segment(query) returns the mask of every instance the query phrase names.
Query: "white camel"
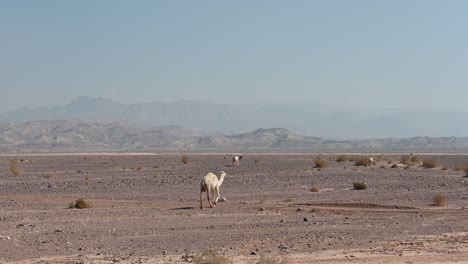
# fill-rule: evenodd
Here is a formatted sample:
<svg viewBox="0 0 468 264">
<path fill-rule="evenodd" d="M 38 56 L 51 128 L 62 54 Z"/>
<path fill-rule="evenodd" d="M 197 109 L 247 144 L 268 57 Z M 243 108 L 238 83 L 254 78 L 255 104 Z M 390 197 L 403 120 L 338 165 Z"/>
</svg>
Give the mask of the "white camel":
<svg viewBox="0 0 468 264">
<path fill-rule="evenodd" d="M 227 174 L 223 171 L 220 171 L 220 176 L 219 180 L 215 174 L 210 172 L 204 176 L 200 184 L 200 209 L 204 209 L 203 208 L 202 196 L 203 192 L 207 192 L 207 199 L 210 205 L 210 207 L 215 207 L 220 197 L 220 193 L 219 191 L 220 187 L 224 180 L 224 178 Z M 215 195 L 215 190 L 217 193 L 217 197 L 216 197 L 213 202 L 213 199 Z"/>
<path fill-rule="evenodd" d="M 234 156 L 233 159 L 233 165 L 239 165 L 239 161 L 241 160 L 243 156 Z"/>
<path fill-rule="evenodd" d="M 374 160 L 371 156 L 369 159 L 369 167 L 373 167 L 371 166 L 374 165 Z"/>
</svg>

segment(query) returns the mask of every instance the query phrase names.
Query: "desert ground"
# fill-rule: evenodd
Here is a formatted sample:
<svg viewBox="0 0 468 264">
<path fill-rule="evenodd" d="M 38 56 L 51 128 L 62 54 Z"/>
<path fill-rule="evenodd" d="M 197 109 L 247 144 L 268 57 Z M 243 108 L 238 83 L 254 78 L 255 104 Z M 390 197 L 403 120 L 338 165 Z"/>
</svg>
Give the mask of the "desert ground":
<svg viewBox="0 0 468 264">
<path fill-rule="evenodd" d="M 327 167 L 315 169 L 316 154 L 246 154 L 241 160 L 239 166 L 232 166 L 233 153 L 173 153 L 112 155 L 103 153 L 88 154 L 4 155 L 0 156 L 0 263 L 250 263 L 468 263 L 468 179 L 464 170 L 454 169 L 461 165 L 468 166 L 468 155 L 414 154 L 421 159 L 432 159 L 438 161 L 436 168 L 423 168 L 416 163 L 406 166 L 400 163 L 401 154 L 371 154 L 377 163 L 370 167 L 356 166 L 354 161 L 336 162 L 337 154 L 320 155 Z M 227 199 L 213 208 L 199 208 L 200 179 L 208 172 L 219 173 L 222 169 L 227 175 L 220 189 L 222 197 Z M 79 197 L 91 204 L 91 208 L 81 209 L 69 208 Z M 368 189 L 355 190 L 352 183 L 356 181 L 367 183 Z M 439 207 L 434 200 L 436 194 L 441 196 Z M 311 191 L 314 186 L 318 192 Z"/>
</svg>

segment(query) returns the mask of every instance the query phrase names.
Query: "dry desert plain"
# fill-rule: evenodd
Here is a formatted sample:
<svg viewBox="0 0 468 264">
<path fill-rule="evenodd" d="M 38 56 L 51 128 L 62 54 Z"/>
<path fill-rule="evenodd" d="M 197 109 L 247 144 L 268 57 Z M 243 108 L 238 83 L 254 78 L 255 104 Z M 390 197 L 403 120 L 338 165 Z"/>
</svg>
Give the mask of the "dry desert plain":
<svg viewBox="0 0 468 264">
<path fill-rule="evenodd" d="M 100 153 L 86 154 L 0 155 L 0 263 L 263 263 L 468 263 L 468 181 L 463 170 L 454 170 L 457 165 L 468 165 L 468 155 L 417 155 L 422 159 L 435 159 L 441 164 L 435 168 L 424 168 L 417 165 L 390 167 L 400 160 L 401 154 L 372 154 L 378 163 L 371 167 L 356 166 L 353 161 L 336 162 L 336 154 L 321 155 L 327 168 L 314 168 L 315 154 L 245 154 L 238 167 L 232 165 L 232 153 L 188 153 L 132 154 L 120 155 Z M 221 187 L 221 196 L 227 199 L 215 208 L 199 209 L 200 179 L 208 172 L 218 173 L 222 170 L 228 173 Z M 85 209 L 68 209 L 69 205 L 79 198 L 85 199 L 93 207 Z M 447 205 L 434 206 L 434 196 L 439 194 L 447 198 Z M 369 187 L 364 190 L 353 190 L 353 181 L 364 181 Z M 13 159 L 18 159 L 17 168 L 11 168 Z M 187 165 L 181 161 L 183 154 L 187 159 Z M 320 192 L 311 192 L 312 187 L 318 188 Z"/>
</svg>

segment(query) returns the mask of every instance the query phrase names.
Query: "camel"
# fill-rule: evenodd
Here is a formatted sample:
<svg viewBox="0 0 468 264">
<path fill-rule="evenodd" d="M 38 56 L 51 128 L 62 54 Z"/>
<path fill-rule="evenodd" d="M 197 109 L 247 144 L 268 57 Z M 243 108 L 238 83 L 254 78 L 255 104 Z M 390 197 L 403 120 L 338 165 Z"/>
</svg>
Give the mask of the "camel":
<svg viewBox="0 0 468 264">
<path fill-rule="evenodd" d="M 241 160 L 243 156 L 234 156 L 233 159 L 233 165 L 239 165 L 239 161 Z"/>
<path fill-rule="evenodd" d="M 220 193 L 219 191 L 220 187 L 224 180 L 224 178 L 227 174 L 224 171 L 220 171 L 220 176 L 219 180 L 215 174 L 210 172 L 204 176 L 200 184 L 200 209 L 204 209 L 203 208 L 202 196 L 203 192 L 207 192 L 207 199 L 210 205 L 210 207 L 215 207 L 220 197 Z M 217 193 L 217 197 L 213 200 L 215 193 L 214 195 L 215 190 Z"/>
</svg>

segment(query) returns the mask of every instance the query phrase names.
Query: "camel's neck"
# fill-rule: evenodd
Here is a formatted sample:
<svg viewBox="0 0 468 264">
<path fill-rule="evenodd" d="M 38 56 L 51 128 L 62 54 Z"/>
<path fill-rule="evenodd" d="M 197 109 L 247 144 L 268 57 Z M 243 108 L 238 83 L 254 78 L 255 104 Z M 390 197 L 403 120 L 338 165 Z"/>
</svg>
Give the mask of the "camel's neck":
<svg viewBox="0 0 468 264">
<path fill-rule="evenodd" d="M 221 174 L 219 180 L 219 186 L 222 184 L 226 175 L 227 174 Z"/>
</svg>

